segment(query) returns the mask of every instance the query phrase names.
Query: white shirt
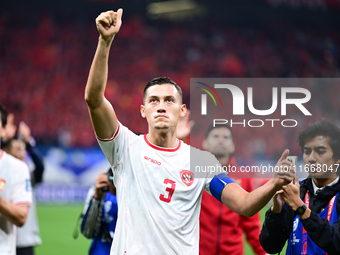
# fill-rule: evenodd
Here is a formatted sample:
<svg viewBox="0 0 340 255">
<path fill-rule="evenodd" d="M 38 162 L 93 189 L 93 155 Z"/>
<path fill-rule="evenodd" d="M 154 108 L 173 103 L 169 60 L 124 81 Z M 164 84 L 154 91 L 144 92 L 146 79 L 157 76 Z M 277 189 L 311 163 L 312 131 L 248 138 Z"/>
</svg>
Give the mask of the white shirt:
<svg viewBox="0 0 340 255">
<path fill-rule="evenodd" d="M 190 147 L 179 140 L 176 148 L 171 149 L 155 146 L 149 142 L 146 135 L 137 136 L 120 123 L 113 138 L 104 140 L 97 138 L 103 151 L 113 168 L 114 176 L 114 183 L 117 189 L 118 211 L 118 220 L 111 250 L 111 254 L 144 254 L 151 255 L 186 254 L 190 255 L 198 254 L 199 246 L 199 218 L 201 197 L 204 189 L 210 193 L 209 186 L 211 178 L 196 178 L 190 168 Z M 215 164 L 219 163 L 212 154 L 202 151 L 197 153 L 204 159 L 211 158 Z"/>
<path fill-rule="evenodd" d="M 3 151 L 0 151 L 0 196 L 10 202 L 17 205 L 22 205 L 27 206 L 31 205 L 32 201 L 31 184 L 29 176 L 29 171 L 27 166 L 24 162 L 17 159 L 8 154 Z M 16 249 L 15 245 L 16 239 L 16 227 L 4 216 L 0 214 L 0 255 L 16 255 Z"/>
<path fill-rule="evenodd" d="M 29 209 L 29 210 L 26 221 L 23 227 L 17 228 L 17 239 L 16 246 L 19 248 L 29 247 L 36 246 L 42 244 L 41 238 L 40 238 L 38 221 L 36 209 L 36 202 L 34 196 L 34 194 L 35 190 L 34 190 L 36 182 L 34 180 L 34 172 L 33 174 L 34 169 L 29 168 L 32 188 L 32 203 Z"/>
<path fill-rule="evenodd" d="M 34 195 L 32 195 L 32 203 L 29 209 L 29 210 L 26 221 L 23 227 L 17 228 L 17 239 L 16 246 L 19 248 L 35 246 L 40 245 L 42 242 L 39 233 L 38 218 L 37 220 L 36 205 Z"/>
<path fill-rule="evenodd" d="M 331 186 L 337 183 L 339 179 L 339 176 L 337 176 L 335 180 L 324 187 L 318 188 L 314 182 L 313 178 L 312 181 L 314 193 L 315 196 L 319 190 L 320 191 L 326 187 L 327 186 Z"/>
</svg>

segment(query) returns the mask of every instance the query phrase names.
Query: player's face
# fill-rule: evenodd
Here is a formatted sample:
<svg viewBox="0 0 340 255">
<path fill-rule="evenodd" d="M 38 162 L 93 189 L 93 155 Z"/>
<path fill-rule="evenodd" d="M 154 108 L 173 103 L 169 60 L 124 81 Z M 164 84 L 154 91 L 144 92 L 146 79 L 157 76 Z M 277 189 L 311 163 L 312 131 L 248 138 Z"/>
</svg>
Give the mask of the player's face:
<svg viewBox="0 0 340 255">
<path fill-rule="evenodd" d="M 208 136 L 205 140 L 203 144 L 203 148 L 208 151 L 215 155 L 218 159 L 219 158 L 227 156 L 230 157 L 230 155 L 234 152 L 235 148 L 231 132 L 228 128 L 224 127 L 218 127 L 220 128 L 215 128 L 211 130 Z"/>
<path fill-rule="evenodd" d="M 336 177 L 336 174 L 339 170 L 335 164 L 339 164 L 339 160 L 333 158 L 333 151 L 329 144 L 330 137 L 321 136 L 317 136 L 312 138 L 307 139 L 303 149 L 303 159 L 306 166 L 309 171 L 310 175 L 314 178 L 332 178 Z"/>
<path fill-rule="evenodd" d="M 13 140 L 10 148 L 7 152 L 11 155 L 20 160 L 24 160 L 25 154 L 25 144 L 22 142 L 18 140 Z"/>
<path fill-rule="evenodd" d="M 172 128 L 176 128 L 179 118 L 180 117 L 184 117 L 186 112 L 186 106 L 183 104 L 181 104 L 180 96 L 176 88 L 171 84 L 164 84 L 160 85 L 155 85 L 148 88 L 147 93 L 145 99 L 145 105 L 141 105 L 141 113 L 143 118 L 146 118 L 149 125 L 152 128 L 159 130 L 168 130 Z"/>
</svg>

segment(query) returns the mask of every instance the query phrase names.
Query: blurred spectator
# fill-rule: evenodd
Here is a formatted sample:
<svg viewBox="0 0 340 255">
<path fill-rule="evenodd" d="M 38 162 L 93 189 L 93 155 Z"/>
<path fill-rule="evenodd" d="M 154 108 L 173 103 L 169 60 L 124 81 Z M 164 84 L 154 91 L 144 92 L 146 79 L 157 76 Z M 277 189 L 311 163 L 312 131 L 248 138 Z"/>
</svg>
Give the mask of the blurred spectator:
<svg viewBox="0 0 340 255">
<path fill-rule="evenodd" d="M 26 221 L 30 206 L 32 202 L 31 184 L 29 177 L 29 171 L 26 164 L 3 151 L 0 146 L 0 226 L 1 224 L 0 233 L 0 250 L 1 254 L 16 255 L 15 245 L 16 247 L 16 227 L 22 227 Z M 7 114 L 5 108 L 0 104 L 0 137 L 3 138 L 5 133 L 5 128 L 7 120 Z"/>
<path fill-rule="evenodd" d="M 254 254 L 261 255 L 266 254 L 259 241 L 260 225 L 259 212 L 251 217 L 246 217 L 238 214 L 222 204 L 204 191 L 202 197 L 200 219 L 200 255 L 218 255 L 222 254 L 237 255 L 244 255 L 243 232 L 246 238 L 253 250 Z M 239 170 L 232 155 L 234 153 L 235 147 L 231 128 L 224 124 L 223 126 L 209 127 L 206 134 L 206 138 L 203 143 L 203 148 L 215 155 L 215 156 L 223 166 L 235 168 Z M 239 172 L 230 171 L 227 175 L 231 178 L 244 189 L 249 192 L 253 191 L 252 179 L 243 177 Z"/>
<path fill-rule="evenodd" d="M 20 122 L 18 133 L 18 136 L 15 136 L 16 127 L 14 124 L 14 115 L 11 114 L 9 120 L 7 124 L 7 132 L 6 138 L 3 149 L 9 154 L 20 160 L 25 161 L 26 151 L 30 157 L 33 163 L 33 168 L 30 172 L 31 182 L 32 187 L 34 188 L 36 184 L 42 182 L 44 167 L 43 161 L 42 160 L 34 148 L 35 144 L 34 138 L 31 135 L 30 129 L 24 122 Z M 32 204 L 29 210 L 26 222 L 23 227 L 18 228 L 17 239 L 17 244 L 16 242 L 17 250 L 17 255 L 34 255 L 34 246 L 40 245 L 42 242 L 39 233 L 39 229 L 37 217 L 35 200 L 33 195 Z"/>
</svg>

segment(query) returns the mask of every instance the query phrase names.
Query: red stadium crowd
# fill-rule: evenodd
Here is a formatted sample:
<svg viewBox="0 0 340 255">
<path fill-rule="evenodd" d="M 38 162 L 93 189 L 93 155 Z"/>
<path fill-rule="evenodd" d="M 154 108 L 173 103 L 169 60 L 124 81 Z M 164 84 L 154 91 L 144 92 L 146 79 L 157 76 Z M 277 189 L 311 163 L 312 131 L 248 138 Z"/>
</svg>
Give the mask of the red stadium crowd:
<svg viewBox="0 0 340 255">
<path fill-rule="evenodd" d="M 189 102 L 189 84 L 192 77 L 339 77 L 339 54 L 340 36 L 337 29 L 331 27 L 300 25 L 294 25 L 287 21 L 237 25 L 227 24 L 211 19 L 203 21 L 180 24 L 173 24 L 165 22 L 149 22 L 142 18 L 137 16 L 124 19 L 124 26 L 114 42 L 111 54 L 109 68 L 109 80 L 106 96 L 116 107 L 120 121 L 137 133 L 146 133 L 147 125 L 140 126 L 141 118 L 138 110 L 142 100 L 141 93 L 146 83 L 153 77 L 164 76 L 170 77 L 183 87 L 184 102 Z M 20 13 L 14 17 L 3 13 L 0 17 L 0 69 L 1 85 L 0 102 L 8 107 L 9 111 L 15 113 L 17 120 L 24 120 L 34 128 L 34 135 L 40 144 L 89 147 L 96 144 L 84 99 L 84 90 L 98 35 L 92 19 L 70 18 L 66 21 L 56 17 L 53 13 L 37 12 L 34 17 Z M 263 156 L 270 156 L 276 153 L 276 148 L 283 148 L 288 137 L 272 129 L 270 138 L 265 127 L 256 131 L 256 141 L 241 130 L 234 130 L 236 139 L 246 145 L 259 146 L 258 153 Z M 313 105 L 315 113 L 321 107 L 325 110 L 339 108 L 338 94 L 331 90 L 317 91 L 319 88 L 311 88 L 312 94 L 327 93 L 328 100 L 321 105 Z M 238 146 L 238 152 L 247 155 L 253 152 L 247 152 L 251 146 Z M 262 149 L 263 140 L 267 146 Z"/>
</svg>

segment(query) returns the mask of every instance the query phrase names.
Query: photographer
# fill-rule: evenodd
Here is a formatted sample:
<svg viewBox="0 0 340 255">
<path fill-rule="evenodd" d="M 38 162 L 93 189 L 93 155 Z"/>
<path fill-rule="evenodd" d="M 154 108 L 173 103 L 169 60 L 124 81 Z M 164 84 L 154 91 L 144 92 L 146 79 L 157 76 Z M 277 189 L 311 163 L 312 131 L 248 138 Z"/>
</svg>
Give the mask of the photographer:
<svg viewBox="0 0 340 255">
<path fill-rule="evenodd" d="M 116 197 L 116 189 L 112 182 L 113 176 L 112 171 L 110 168 L 107 172 L 101 172 L 96 179 L 95 183 L 95 187 L 91 187 L 88 193 L 82 215 L 81 226 L 81 232 L 85 237 L 93 239 L 89 252 L 89 255 L 109 255 L 112 241 L 115 230 L 117 218 L 118 209 Z"/>
</svg>

